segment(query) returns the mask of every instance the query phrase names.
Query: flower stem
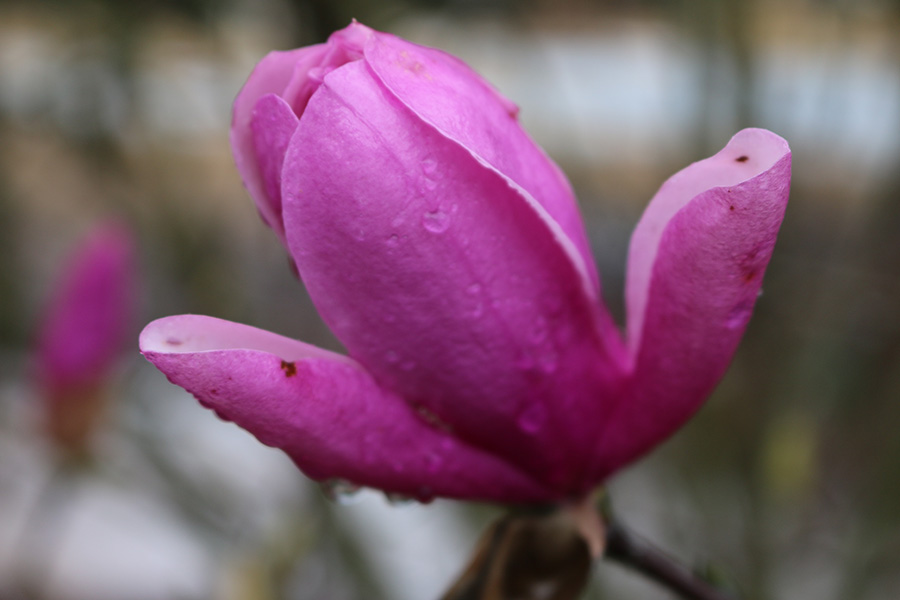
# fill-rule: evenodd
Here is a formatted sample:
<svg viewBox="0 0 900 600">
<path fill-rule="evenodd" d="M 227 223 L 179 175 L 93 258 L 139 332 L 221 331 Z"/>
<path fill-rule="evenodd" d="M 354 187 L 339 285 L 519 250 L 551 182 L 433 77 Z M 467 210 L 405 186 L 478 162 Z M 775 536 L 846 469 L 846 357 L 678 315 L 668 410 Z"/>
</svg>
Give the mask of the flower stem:
<svg viewBox="0 0 900 600">
<path fill-rule="evenodd" d="M 615 520 L 608 518 L 606 525 L 606 540 L 605 557 L 632 569 L 644 575 L 687 599 L 694 600 L 735 600 L 735 597 L 715 587 L 659 549 L 637 536 Z"/>
</svg>

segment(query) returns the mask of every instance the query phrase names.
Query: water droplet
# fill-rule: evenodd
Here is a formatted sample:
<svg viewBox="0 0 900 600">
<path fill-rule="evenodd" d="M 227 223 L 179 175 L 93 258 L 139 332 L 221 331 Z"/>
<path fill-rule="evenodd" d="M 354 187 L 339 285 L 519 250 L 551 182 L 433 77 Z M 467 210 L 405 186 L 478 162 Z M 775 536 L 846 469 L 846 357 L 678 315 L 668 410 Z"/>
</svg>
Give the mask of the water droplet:
<svg viewBox="0 0 900 600">
<path fill-rule="evenodd" d="M 749 320 L 752 309 L 752 302 L 742 302 L 732 309 L 727 318 L 725 324 L 728 329 L 738 329 L 746 325 L 747 321 Z"/>
<path fill-rule="evenodd" d="M 417 498 L 420 503 L 426 504 L 430 503 L 434 500 L 435 496 L 434 491 L 428 486 L 420 486 L 417 492 Z"/>
<path fill-rule="evenodd" d="M 450 219 L 449 215 L 439 209 L 427 212 L 423 216 L 422 222 L 425 229 L 432 233 L 439 234 L 445 232 L 449 227 L 450 223 Z"/>
<path fill-rule="evenodd" d="M 330 479 L 321 483 L 320 486 L 323 492 L 328 499 L 342 505 L 347 505 L 357 500 L 356 496 L 362 487 L 344 479 Z"/>
<path fill-rule="evenodd" d="M 386 244 L 390 247 L 396 247 L 399 245 L 400 239 L 398 235 L 397 234 L 393 234 L 387 239 Z"/>
<path fill-rule="evenodd" d="M 433 159 L 426 159 L 421 162 L 421 166 L 422 170 L 426 175 L 430 175 L 434 174 L 437 168 L 437 161 Z"/>
<path fill-rule="evenodd" d="M 395 492 L 385 492 L 385 497 L 389 504 L 396 506 L 408 505 L 415 502 L 415 498 L 407 495 Z"/>
<path fill-rule="evenodd" d="M 546 410 L 543 404 L 536 402 L 526 408 L 519 416 L 517 422 L 520 428 L 525 432 L 531 434 L 537 433 L 543 426 L 547 418 Z"/>
<path fill-rule="evenodd" d="M 473 318 L 479 318 L 484 313 L 484 300 L 481 295 L 482 285 L 476 282 L 469 285 L 466 289 L 466 293 L 469 298 L 466 302 L 465 310 L 467 315 Z"/>
</svg>

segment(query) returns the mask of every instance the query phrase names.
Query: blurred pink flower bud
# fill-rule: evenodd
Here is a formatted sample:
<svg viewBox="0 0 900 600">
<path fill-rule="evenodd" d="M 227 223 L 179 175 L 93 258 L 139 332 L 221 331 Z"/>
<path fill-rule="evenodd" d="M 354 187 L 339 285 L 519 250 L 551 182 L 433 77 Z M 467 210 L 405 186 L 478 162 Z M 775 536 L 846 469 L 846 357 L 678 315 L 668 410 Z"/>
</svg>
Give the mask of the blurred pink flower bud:
<svg viewBox="0 0 900 600">
<path fill-rule="evenodd" d="M 82 449 L 93 428 L 102 407 L 101 390 L 117 360 L 122 355 L 134 325 L 136 302 L 136 277 L 133 239 L 130 231 L 120 224 L 110 222 L 97 227 L 83 240 L 68 259 L 52 292 L 38 331 L 35 365 L 35 376 L 46 401 L 48 433 L 63 446 L 78 450 Z"/>
<path fill-rule="evenodd" d="M 335 478 L 421 498 L 439 496 L 512 502 L 546 502 L 580 495 L 669 436 L 695 412 L 724 373 L 750 317 L 787 203 L 791 160 L 787 142 L 767 131 L 752 128 L 738 133 L 721 152 L 674 175 L 653 199 L 632 237 L 628 268 L 626 334 L 624 340 L 601 300 L 599 280 L 573 193 L 563 175 L 518 125 L 515 106 L 456 58 L 353 23 L 321 45 L 267 55 L 255 69 L 235 102 L 231 139 L 238 168 L 263 218 L 282 239 L 325 322 L 348 349 L 346 357 L 250 327 L 201 316 L 175 316 L 152 322 L 141 335 L 141 351 L 173 382 L 192 392 L 203 404 L 289 454 L 303 471 L 315 479 Z"/>
</svg>

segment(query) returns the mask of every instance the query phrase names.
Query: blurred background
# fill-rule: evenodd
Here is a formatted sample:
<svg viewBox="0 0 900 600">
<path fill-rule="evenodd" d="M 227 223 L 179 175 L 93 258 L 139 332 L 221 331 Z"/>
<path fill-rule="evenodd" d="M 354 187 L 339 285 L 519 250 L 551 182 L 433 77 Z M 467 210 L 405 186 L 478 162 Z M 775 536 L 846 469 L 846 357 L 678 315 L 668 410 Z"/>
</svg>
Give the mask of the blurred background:
<svg viewBox="0 0 900 600">
<path fill-rule="evenodd" d="M 447 502 L 393 505 L 373 491 L 322 490 L 299 474 L 285 457 L 202 409 L 137 355 L 136 334 L 151 318 L 189 312 L 219 316 L 340 350 L 292 274 L 278 240 L 260 221 L 232 163 L 227 137 L 232 99 L 256 62 L 268 51 L 319 42 L 351 19 L 459 55 L 519 105 L 526 128 L 570 176 L 581 203 L 604 284 L 604 295 L 619 316 L 629 234 L 655 189 L 674 171 L 717 150 L 742 126 L 765 126 L 790 140 L 795 161 L 791 203 L 754 317 L 730 371 L 706 407 L 672 440 L 610 482 L 612 501 L 623 521 L 685 561 L 734 585 L 750 600 L 896 599 L 900 585 L 900 5 L 894 0 L 216 0 L 5 0 L 0 9 L 0 599 L 419 599 L 436 597 L 459 571 L 479 533 L 498 509 Z M 98 222 L 113 215 L 132 227 L 139 249 L 141 301 L 133 339 L 107 383 L 105 417 L 92 433 L 90 460 L 74 458 L 41 428 L 41 395 L 29 373 L 41 310 L 70 249 Z M 614 565 L 600 564 L 585 599 L 672 598 L 658 588 Z"/>
</svg>

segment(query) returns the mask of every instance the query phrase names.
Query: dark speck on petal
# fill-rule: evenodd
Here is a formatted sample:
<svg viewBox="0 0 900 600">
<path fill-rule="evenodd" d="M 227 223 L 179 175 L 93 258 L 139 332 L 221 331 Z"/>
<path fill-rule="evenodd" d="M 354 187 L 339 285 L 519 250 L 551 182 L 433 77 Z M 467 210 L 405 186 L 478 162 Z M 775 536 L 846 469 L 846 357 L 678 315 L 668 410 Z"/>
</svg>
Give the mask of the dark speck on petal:
<svg viewBox="0 0 900 600">
<path fill-rule="evenodd" d="M 295 376 L 297 372 L 296 365 L 294 362 L 290 362 L 282 360 L 281 363 L 281 368 L 285 373 L 286 377 L 291 377 Z"/>
</svg>

